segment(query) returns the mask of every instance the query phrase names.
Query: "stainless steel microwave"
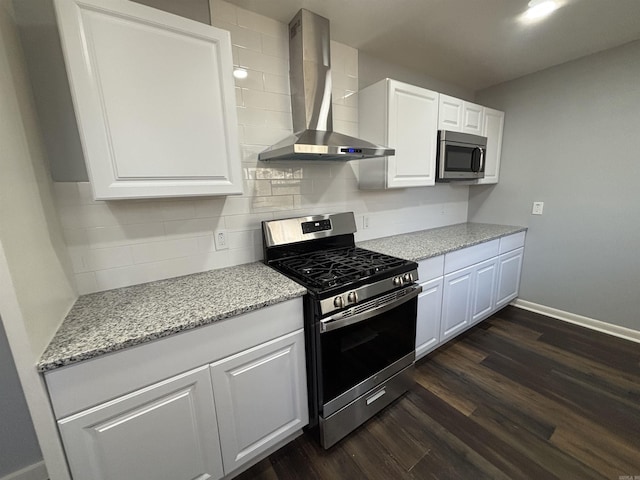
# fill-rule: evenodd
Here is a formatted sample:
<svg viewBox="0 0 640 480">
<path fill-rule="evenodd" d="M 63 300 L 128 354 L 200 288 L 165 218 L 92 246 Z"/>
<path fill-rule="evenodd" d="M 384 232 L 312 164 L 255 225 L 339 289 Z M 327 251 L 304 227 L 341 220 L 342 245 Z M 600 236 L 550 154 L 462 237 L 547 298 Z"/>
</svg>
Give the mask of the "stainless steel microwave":
<svg viewBox="0 0 640 480">
<path fill-rule="evenodd" d="M 438 135 L 437 164 L 437 182 L 446 182 L 484 178 L 487 138 L 482 136 L 444 130 L 439 130 Z"/>
</svg>

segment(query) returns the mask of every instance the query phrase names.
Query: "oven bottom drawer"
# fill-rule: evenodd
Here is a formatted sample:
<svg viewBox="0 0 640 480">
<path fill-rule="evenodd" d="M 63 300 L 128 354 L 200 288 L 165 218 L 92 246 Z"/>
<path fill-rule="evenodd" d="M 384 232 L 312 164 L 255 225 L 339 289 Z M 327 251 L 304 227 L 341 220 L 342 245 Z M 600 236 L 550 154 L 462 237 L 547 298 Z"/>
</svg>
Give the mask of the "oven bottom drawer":
<svg viewBox="0 0 640 480">
<path fill-rule="evenodd" d="M 341 409 L 326 418 L 320 416 L 319 420 L 320 442 L 325 449 L 329 448 L 367 420 L 383 409 L 407 391 L 414 384 L 413 373 L 414 366 L 410 365 L 391 377 L 386 381 L 367 392 Z"/>
</svg>

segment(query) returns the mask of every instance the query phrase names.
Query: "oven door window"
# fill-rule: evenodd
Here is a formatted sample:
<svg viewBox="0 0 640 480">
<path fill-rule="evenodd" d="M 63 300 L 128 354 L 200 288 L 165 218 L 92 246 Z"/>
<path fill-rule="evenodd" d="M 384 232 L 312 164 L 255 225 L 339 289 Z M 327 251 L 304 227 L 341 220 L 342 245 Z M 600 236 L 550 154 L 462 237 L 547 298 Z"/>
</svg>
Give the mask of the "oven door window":
<svg viewBox="0 0 640 480">
<path fill-rule="evenodd" d="M 416 315 L 417 311 L 417 299 L 413 299 L 389 311 L 352 325 L 321 334 L 322 382 L 324 403 L 331 400 L 415 350 Z"/>
</svg>

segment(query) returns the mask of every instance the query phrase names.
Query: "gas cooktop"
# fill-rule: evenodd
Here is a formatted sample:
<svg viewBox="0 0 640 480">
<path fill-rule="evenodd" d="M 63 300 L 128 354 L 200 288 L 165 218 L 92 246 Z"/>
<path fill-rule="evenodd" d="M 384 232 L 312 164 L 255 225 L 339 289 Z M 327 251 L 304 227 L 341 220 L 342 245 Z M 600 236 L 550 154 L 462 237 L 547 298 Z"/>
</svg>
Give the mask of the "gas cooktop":
<svg viewBox="0 0 640 480">
<path fill-rule="evenodd" d="M 362 279 L 372 278 L 383 272 L 391 274 L 393 269 L 405 266 L 408 261 L 357 247 L 347 247 L 328 250 L 322 250 L 277 260 L 271 263 L 273 267 L 295 279 L 307 287 L 322 290 L 330 289 L 351 284 Z"/>
</svg>

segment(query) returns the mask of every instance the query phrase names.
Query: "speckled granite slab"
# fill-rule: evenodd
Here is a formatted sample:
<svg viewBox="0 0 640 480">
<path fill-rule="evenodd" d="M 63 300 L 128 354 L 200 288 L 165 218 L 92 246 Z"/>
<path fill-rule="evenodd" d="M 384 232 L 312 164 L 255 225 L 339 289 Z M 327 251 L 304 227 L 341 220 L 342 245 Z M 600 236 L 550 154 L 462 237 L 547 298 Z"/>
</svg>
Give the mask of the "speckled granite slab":
<svg viewBox="0 0 640 480">
<path fill-rule="evenodd" d="M 475 223 L 464 223 L 444 227 L 370 240 L 357 243 L 360 247 L 413 261 L 417 261 L 436 256 L 492 240 L 504 236 L 526 230 L 526 227 Z"/>
<path fill-rule="evenodd" d="M 43 372 L 163 337 L 182 331 L 211 323 L 303 295 L 306 289 L 261 263 L 257 262 L 217 270 L 85 295 L 79 298 L 69 313 L 37 365 L 38 371 Z"/>
</svg>

